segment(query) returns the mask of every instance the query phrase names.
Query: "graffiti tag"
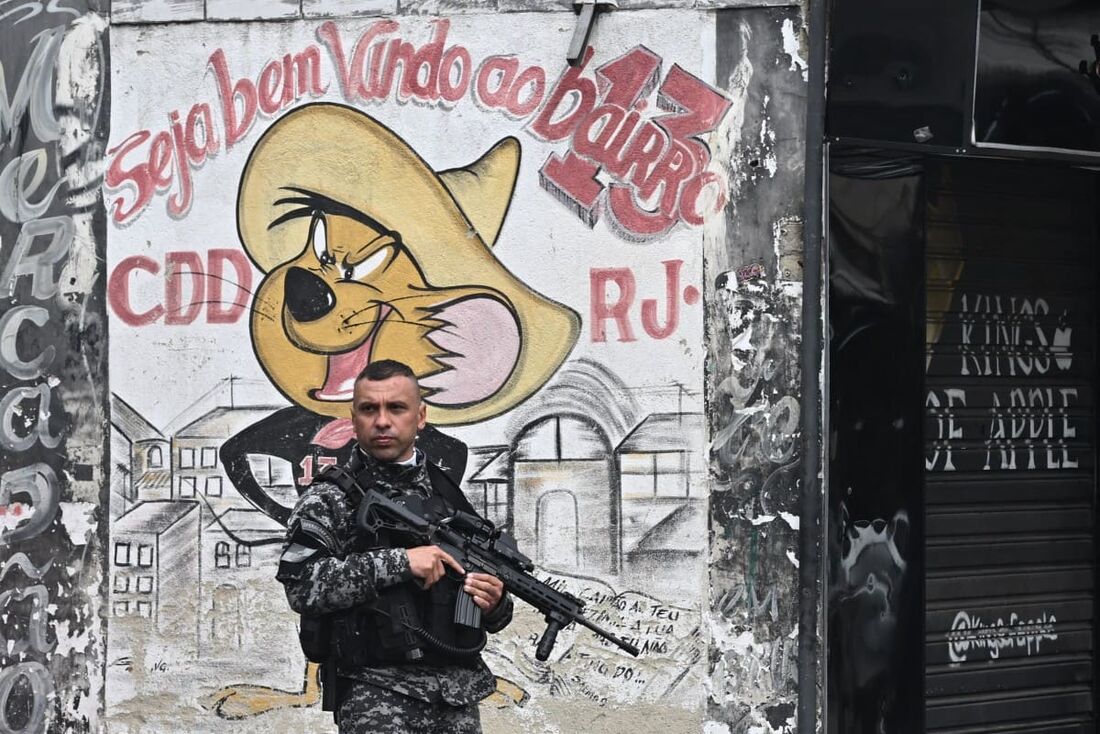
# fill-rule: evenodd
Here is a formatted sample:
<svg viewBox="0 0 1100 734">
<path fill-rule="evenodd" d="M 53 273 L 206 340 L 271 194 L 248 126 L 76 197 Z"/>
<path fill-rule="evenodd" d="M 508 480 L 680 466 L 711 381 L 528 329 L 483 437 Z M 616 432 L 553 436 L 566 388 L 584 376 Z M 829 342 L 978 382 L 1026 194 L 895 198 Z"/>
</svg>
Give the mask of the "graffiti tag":
<svg viewBox="0 0 1100 734">
<path fill-rule="evenodd" d="M 952 663 L 965 662 L 970 651 L 985 650 L 992 660 L 999 659 L 1002 651 L 1014 648 L 1024 650 L 1026 655 L 1039 654 L 1043 641 L 1056 641 L 1058 637 L 1055 627 L 1057 621 L 1055 616 L 1045 612 L 1037 619 L 1022 619 L 1013 611 L 1006 622 L 1002 617 L 986 625 L 979 616 L 972 616 L 965 611 L 958 611 L 947 636 L 949 658 Z"/>
</svg>

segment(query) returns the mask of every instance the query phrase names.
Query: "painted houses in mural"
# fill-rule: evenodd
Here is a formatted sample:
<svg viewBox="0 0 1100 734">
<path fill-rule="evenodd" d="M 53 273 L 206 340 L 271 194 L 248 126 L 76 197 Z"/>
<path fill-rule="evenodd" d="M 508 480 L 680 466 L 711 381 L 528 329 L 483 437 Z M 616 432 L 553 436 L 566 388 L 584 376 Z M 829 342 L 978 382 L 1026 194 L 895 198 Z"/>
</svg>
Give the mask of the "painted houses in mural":
<svg viewBox="0 0 1100 734">
<path fill-rule="evenodd" d="M 111 398 L 111 448 L 112 452 L 110 517 L 116 519 L 130 510 L 134 504 L 145 501 L 171 498 L 171 449 L 169 440 L 157 429 L 120 398 L 112 393 Z"/>
<path fill-rule="evenodd" d="M 111 601 L 112 617 L 123 618 L 130 617 L 148 621 L 147 634 L 171 636 L 192 647 L 199 620 L 197 610 L 189 603 L 200 575 L 200 516 L 198 503 L 161 500 L 142 502 L 113 524 L 111 540 Z"/>
<path fill-rule="evenodd" d="M 199 499 L 207 519 L 219 516 L 232 508 L 255 509 L 239 492 L 230 480 L 218 455 L 224 442 L 245 428 L 273 413 L 277 407 L 226 407 L 215 408 L 180 429 L 171 437 L 172 455 L 175 463 L 173 469 L 173 497 L 180 499 Z"/>
<path fill-rule="evenodd" d="M 282 545 L 271 541 L 282 537 L 284 530 L 281 525 L 256 509 L 236 507 L 208 520 L 202 531 L 201 551 L 202 573 L 199 587 L 201 616 L 199 642 L 204 659 L 229 661 L 243 657 L 256 663 L 260 671 L 268 650 L 284 650 L 294 643 L 293 633 L 298 619 L 281 598 L 270 590 L 270 569 L 276 565 Z M 252 622 L 262 618 L 262 625 Z"/>
</svg>

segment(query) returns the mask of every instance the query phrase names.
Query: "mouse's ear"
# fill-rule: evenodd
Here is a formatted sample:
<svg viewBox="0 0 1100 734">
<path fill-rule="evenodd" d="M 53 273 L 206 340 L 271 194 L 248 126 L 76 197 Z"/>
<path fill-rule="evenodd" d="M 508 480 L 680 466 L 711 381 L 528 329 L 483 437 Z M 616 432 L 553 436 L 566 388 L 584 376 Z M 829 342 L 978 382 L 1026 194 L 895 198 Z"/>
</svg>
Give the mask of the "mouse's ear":
<svg viewBox="0 0 1100 734">
<path fill-rule="evenodd" d="M 473 295 L 437 305 L 434 318 L 445 324 L 428 334 L 428 338 L 444 352 L 434 359 L 445 369 L 420 379 L 420 384 L 427 392 L 424 401 L 433 406 L 459 408 L 478 404 L 498 393 L 511 377 L 519 358 L 523 339 L 516 313 L 499 298 L 489 295 Z"/>
</svg>

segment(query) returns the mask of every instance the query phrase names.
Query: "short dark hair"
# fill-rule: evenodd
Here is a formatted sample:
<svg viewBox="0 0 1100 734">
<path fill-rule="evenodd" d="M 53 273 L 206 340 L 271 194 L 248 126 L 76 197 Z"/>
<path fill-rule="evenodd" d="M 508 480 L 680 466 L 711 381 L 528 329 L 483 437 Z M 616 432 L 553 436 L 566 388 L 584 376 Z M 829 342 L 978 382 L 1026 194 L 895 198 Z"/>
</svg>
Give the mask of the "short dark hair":
<svg viewBox="0 0 1100 734">
<path fill-rule="evenodd" d="M 362 380 L 379 381 L 388 379 L 392 377 L 401 376 L 410 378 L 419 392 L 419 384 L 415 372 L 405 363 L 391 359 L 385 359 L 369 363 L 357 376 L 356 382 Z"/>
</svg>

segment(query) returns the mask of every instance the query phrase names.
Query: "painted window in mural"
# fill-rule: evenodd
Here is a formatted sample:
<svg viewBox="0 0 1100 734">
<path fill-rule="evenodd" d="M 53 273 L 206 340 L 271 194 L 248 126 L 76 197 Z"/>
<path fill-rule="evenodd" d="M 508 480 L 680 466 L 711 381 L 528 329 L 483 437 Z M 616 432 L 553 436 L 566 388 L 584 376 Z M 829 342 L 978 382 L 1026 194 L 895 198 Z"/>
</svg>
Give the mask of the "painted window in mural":
<svg viewBox="0 0 1100 734">
<path fill-rule="evenodd" d="M 220 541 L 215 544 L 215 564 L 216 568 L 230 568 L 230 547 L 228 542 Z"/>
<path fill-rule="evenodd" d="M 114 562 L 117 565 L 123 566 L 130 565 L 131 547 L 130 543 L 119 542 L 115 544 Z"/>
</svg>

